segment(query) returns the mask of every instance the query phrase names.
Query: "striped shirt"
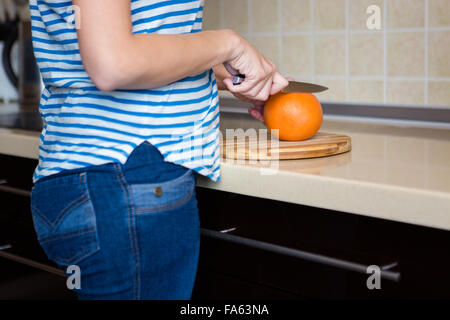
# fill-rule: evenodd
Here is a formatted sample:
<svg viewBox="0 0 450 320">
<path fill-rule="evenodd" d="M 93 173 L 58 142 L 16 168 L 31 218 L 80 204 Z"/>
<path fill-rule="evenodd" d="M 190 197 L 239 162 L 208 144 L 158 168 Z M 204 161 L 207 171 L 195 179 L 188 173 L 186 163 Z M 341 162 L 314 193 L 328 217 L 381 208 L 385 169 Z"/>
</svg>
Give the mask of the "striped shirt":
<svg viewBox="0 0 450 320">
<path fill-rule="evenodd" d="M 124 164 L 133 150 L 144 141 L 148 141 L 158 149 L 167 161 L 187 167 L 215 181 L 220 179 L 220 166 L 218 92 L 216 81 L 212 70 L 180 80 L 160 88 L 149 90 L 119 90 L 111 92 L 104 92 L 97 89 L 83 67 L 76 34 L 77 16 L 71 1 L 53 0 L 30 0 L 34 52 L 45 86 L 41 97 L 40 112 L 44 123 L 39 146 L 39 162 L 32 181 L 63 171 L 114 162 Z M 130 0 L 133 34 L 180 34 L 200 32 L 202 27 L 202 16 L 204 0 Z"/>
</svg>

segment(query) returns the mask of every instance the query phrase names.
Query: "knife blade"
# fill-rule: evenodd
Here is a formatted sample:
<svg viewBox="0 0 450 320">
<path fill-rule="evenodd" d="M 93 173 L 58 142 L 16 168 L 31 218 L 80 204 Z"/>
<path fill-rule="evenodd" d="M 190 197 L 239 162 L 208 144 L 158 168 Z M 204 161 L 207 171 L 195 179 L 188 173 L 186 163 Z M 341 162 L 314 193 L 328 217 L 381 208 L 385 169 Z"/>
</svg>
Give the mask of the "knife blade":
<svg viewBox="0 0 450 320">
<path fill-rule="evenodd" d="M 309 83 L 293 81 L 289 81 L 289 83 L 287 87 L 283 89 L 283 92 L 288 93 L 317 93 L 322 92 L 328 90 L 328 88 L 320 85 Z M 233 77 L 232 82 L 233 80 L 233 85 L 239 85 L 245 81 L 245 75 L 241 74 L 227 63 L 223 63 L 226 69 Z"/>
<path fill-rule="evenodd" d="M 292 81 L 290 81 L 287 87 L 282 90 L 283 92 L 288 93 L 317 93 L 322 92 L 328 90 L 328 88 L 323 86 L 311 83 Z"/>
</svg>

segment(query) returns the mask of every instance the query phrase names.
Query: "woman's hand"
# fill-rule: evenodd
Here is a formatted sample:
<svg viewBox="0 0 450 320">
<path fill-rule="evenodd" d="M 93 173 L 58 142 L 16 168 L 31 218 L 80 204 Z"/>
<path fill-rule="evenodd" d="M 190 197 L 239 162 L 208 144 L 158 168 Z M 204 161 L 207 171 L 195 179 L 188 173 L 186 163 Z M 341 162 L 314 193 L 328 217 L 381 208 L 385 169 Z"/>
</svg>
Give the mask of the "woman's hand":
<svg viewBox="0 0 450 320">
<path fill-rule="evenodd" d="M 261 122 L 265 123 L 264 114 L 264 110 L 265 102 L 255 100 L 255 101 L 251 102 L 253 103 L 253 107 L 250 107 L 248 110 L 249 114 L 254 118 L 261 121 Z"/>
<path fill-rule="evenodd" d="M 223 79 L 223 83 L 229 91 L 233 93 L 249 100 L 263 101 L 267 101 L 270 95 L 276 94 L 288 85 L 288 80 L 283 77 L 277 70 L 273 62 L 266 58 L 253 46 L 243 37 L 239 37 L 239 44 L 235 48 L 228 63 L 240 73 L 245 75 L 245 81 L 239 85 L 234 85 L 230 76 Z"/>
<path fill-rule="evenodd" d="M 276 69 L 275 64 L 266 58 L 253 46 L 246 40 L 238 35 L 240 44 L 236 46 L 232 54 L 232 59 L 227 62 L 240 73 L 245 75 L 245 81 L 239 85 L 233 85 L 232 77 L 224 67 L 223 65 L 219 65 L 214 68 L 219 89 L 223 90 L 226 89 L 239 99 L 254 104 L 249 109 L 249 114 L 260 121 L 264 122 L 264 106 L 269 97 L 278 93 L 288 85 L 288 79 L 284 78 Z"/>
<path fill-rule="evenodd" d="M 242 95 L 235 93 L 234 95 L 239 99 L 243 101 L 251 103 L 253 106 L 248 108 L 248 111 L 251 116 L 256 119 L 259 120 L 264 123 L 264 108 L 266 101 L 253 100 L 246 97 Z"/>
<path fill-rule="evenodd" d="M 262 101 L 254 100 L 248 98 L 242 95 L 235 93 L 234 95 L 239 99 L 243 101 L 245 101 L 250 103 L 254 106 L 248 108 L 248 111 L 251 116 L 256 119 L 259 120 L 264 123 L 265 122 L 264 115 L 264 109 L 266 101 Z M 290 77 L 285 78 L 289 81 L 294 81 L 294 78 Z"/>
</svg>

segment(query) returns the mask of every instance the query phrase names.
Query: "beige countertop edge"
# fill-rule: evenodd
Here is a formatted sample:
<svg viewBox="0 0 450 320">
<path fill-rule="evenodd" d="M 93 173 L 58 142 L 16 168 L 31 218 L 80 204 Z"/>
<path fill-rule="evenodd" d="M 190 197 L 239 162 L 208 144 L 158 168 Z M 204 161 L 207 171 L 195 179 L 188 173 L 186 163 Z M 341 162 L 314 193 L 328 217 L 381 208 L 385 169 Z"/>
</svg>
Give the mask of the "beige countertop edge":
<svg viewBox="0 0 450 320">
<path fill-rule="evenodd" d="M 215 184 L 202 176 L 198 181 L 199 186 L 213 189 L 286 202 L 356 214 L 371 217 L 441 229 L 450 230 L 450 194 L 441 192 L 429 191 L 372 183 L 307 174 L 292 173 L 280 171 L 275 175 L 269 176 L 261 175 L 259 168 L 222 163 L 222 180 Z"/>
<path fill-rule="evenodd" d="M 436 191 L 430 191 L 343 179 L 309 174 L 293 173 L 281 171 L 274 175 L 261 175 L 260 168 L 243 165 L 237 165 L 223 162 L 221 166 L 222 178 L 217 184 L 201 176 L 198 180 L 198 185 L 207 188 L 274 200 L 339 211 L 366 216 L 436 228 L 450 230 L 450 194 Z M 6 129 L 0 128 L 0 153 L 15 156 L 33 159 L 38 159 L 38 151 L 39 133 L 15 129 Z"/>
<path fill-rule="evenodd" d="M 3 154 L 21 157 L 33 159 L 38 159 L 39 143 L 39 133 L 30 131 L 15 129 L 8 129 L 0 128 L 0 154 Z"/>
</svg>

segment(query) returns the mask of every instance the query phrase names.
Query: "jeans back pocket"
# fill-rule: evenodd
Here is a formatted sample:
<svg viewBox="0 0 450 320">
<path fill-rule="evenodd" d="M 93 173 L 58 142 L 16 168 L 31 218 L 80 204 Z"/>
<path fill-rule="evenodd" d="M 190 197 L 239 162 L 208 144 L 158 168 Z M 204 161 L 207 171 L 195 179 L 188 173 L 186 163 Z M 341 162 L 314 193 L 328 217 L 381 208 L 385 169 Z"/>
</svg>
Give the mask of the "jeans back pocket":
<svg viewBox="0 0 450 320">
<path fill-rule="evenodd" d="M 38 183 L 32 189 L 31 207 L 33 220 L 35 229 L 39 242 L 49 259 L 54 261 L 61 266 L 66 266 L 76 264 L 99 250 L 99 245 L 96 222 L 95 212 L 89 195 L 85 173 L 79 173 L 56 177 Z"/>
<path fill-rule="evenodd" d="M 194 194 L 195 188 L 195 176 L 191 169 L 184 174 L 176 179 L 160 183 L 144 184 L 130 184 L 131 194 L 135 214 L 140 214 L 164 212 L 176 209 L 182 206 L 190 200 Z"/>
</svg>

